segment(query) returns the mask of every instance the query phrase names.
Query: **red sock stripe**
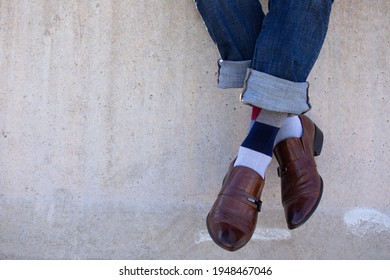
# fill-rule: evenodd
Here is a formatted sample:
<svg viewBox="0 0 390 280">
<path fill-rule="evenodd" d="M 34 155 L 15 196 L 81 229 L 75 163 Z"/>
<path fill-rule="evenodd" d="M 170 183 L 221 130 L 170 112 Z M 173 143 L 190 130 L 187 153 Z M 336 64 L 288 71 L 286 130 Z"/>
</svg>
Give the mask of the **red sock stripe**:
<svg viewBox="0 0 390 280">
<path fill-rule="evenodd" d="M 259 115 L 261 111 L 261 108 L 253 106 L 252 107 L 252 115 L 251 120 L 256 120 Z"/>
</svg>

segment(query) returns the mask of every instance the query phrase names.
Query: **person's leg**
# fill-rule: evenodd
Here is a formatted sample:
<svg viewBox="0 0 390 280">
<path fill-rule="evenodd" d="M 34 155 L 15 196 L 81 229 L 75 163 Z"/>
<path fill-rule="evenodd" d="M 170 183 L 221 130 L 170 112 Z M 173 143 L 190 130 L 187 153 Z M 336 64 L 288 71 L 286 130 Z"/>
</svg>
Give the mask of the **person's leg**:
<svg viewBox="0 0 390 280">
<path fill-rule="evenodd" d="M 214 242 L 226 250 L 237 250 L 247 243 L 251 237 L 256 226 L 257 216 L 261 206 L 260 196 L 264 185 L 263 174 L 264 165 L 262 160 L 268 161 L 272 153 L 273 143 L 272 139 L 282 122 L 278 117 L 276 123 L 264 114 L 260 122 L 256 122 L 256 129 L 247 138 L 239 152 L 236 162 L 241 162 L 240 166 L 231 165 L 223 183 L 222 189 L 207 218 L 207 227 Z M 195 2 L 211 37 L 216 44 L 220 53 L 218 87 L 223 88 L 243 88 L 246 73 L 254 53 L 255 44 L 261 30 L 264 16 L 259 0 L 197 0 Z M 256 160 L 242 160 L 248 154 L 255 154 Z M 253 111 L 256 116 L 259 109 L 254 107 Z M 256 137 L 258 133 L 263 134 L 263 138 Z M 270 139 L 267 134 L 272 135 Z M 266 135 L 260 132 L 265 131 Z"/>
<path fill-rule="evenodd" d="M 285 112 L 292 114 L 300 114 L 308 111 L 311 107 L 309 103 L 307 78 L 320 52 L 327 30 L 333 0 L 271 0 L 268 13 L 264 21 L 262 31 L 257 41 L 254 54 L 242 95 L 242 102 L 272 111 Z M 317 171 L 314 156 L 319 154 L 322 147 L 323 137 L 322 133 L 311 120 L 303 116 L 294 116 L 285 121 L 276 138 L 274 151 L 280 166 L 278 170 L 282 181 L 282 203 L 284 207 L 288 228 L 293 229 L 305 223 L 315 210 L 321 198 L 323 186 L 322 180 Z"/>
<path fill-rule="evenodd" d="M 212 39 L 218 48 L 220 55 L 220 60 L 218 61 L 219 69 L 218 87 L 223 88 L 242 88 L 244 83 L 247 69 L 253 56 L 256 41 L 261 30 L 264 17 L 264 13 L 258 0 L 195 0 L 196 6 L 201 16 Z"/>
</svg>

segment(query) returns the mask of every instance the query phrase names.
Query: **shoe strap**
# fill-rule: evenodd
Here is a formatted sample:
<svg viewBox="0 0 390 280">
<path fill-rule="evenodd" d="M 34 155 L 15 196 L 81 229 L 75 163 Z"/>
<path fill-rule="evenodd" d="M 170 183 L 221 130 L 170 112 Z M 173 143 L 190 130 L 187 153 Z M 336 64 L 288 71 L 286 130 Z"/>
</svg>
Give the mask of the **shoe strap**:
<svg viewBox="0 0 390 280">
<path fill-rule="evenodd" d="M 299 170 L 303 170 L 316 169 L 316 164 L 314 160 L 310 157 L 306 156 L 307 157 L 302 157 L 298 159 L 279 166 L 277 169 L 278 177 L 282 178 L 287 172 L 291 172 L 295 173 Z"/>
<path fill-rule="evenodd" d="M 261 211 L 262 201 L 252 196 L 245 191 L 239 188 L 236 188 L 232 187 L 230 188 L 226 188 L 223 192 L 218 195 L 223 196 L 227 196 L 234 200 L 239 201 L 245 204 L 259 212 Z"/>
</svg>

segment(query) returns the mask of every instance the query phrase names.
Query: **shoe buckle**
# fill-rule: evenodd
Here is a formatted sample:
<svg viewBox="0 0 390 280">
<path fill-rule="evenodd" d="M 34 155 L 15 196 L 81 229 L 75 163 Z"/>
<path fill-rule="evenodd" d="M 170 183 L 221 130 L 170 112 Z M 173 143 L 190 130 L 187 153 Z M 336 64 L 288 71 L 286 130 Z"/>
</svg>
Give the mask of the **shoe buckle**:
<svg viewBox="0 0 390 280">
<path fill-rule="evenodd" d="M 262 202 L 261 200 L 256 200 L 256 199 L 252 197 L 248 197 L 248 201 L 249 201 L 255 204 L 256 206 L 257 213 L 258 212 L 262 211 L 261 210 Z"/>
</svg>

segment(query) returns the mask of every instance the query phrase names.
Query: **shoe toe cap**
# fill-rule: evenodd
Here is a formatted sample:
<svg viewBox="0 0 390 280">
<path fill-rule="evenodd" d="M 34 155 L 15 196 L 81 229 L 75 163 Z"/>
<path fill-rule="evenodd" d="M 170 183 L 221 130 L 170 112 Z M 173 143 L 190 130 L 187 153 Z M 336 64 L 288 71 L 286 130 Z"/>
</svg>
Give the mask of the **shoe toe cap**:
<svg viewBox="0 0 390 280">
<path fill-rule="evenodd" d="M 225 249 L 231 251 L 235 251 L 239 249 L 245 245 L 249 241 L 250 237 L 248 238 L 246 234 L 237 228 L 227 223 L 220 222 L 222 223 L 215 223 L 212 228 L 209 229 L 209 233 L 212 238 L 216 244 Z"/>
<path fill-rule="evenodd" d="M 294 203 L 292 203 L 287 207 L 285 207 L 285 214 L 288 228 L 290 229 L 294 229 L 304 224 L 310 217 L 314 212 L 317 206 L 317 200 L 313 198 L 311 199 L 302 197 L 302 198 Z"/>
</svg>

